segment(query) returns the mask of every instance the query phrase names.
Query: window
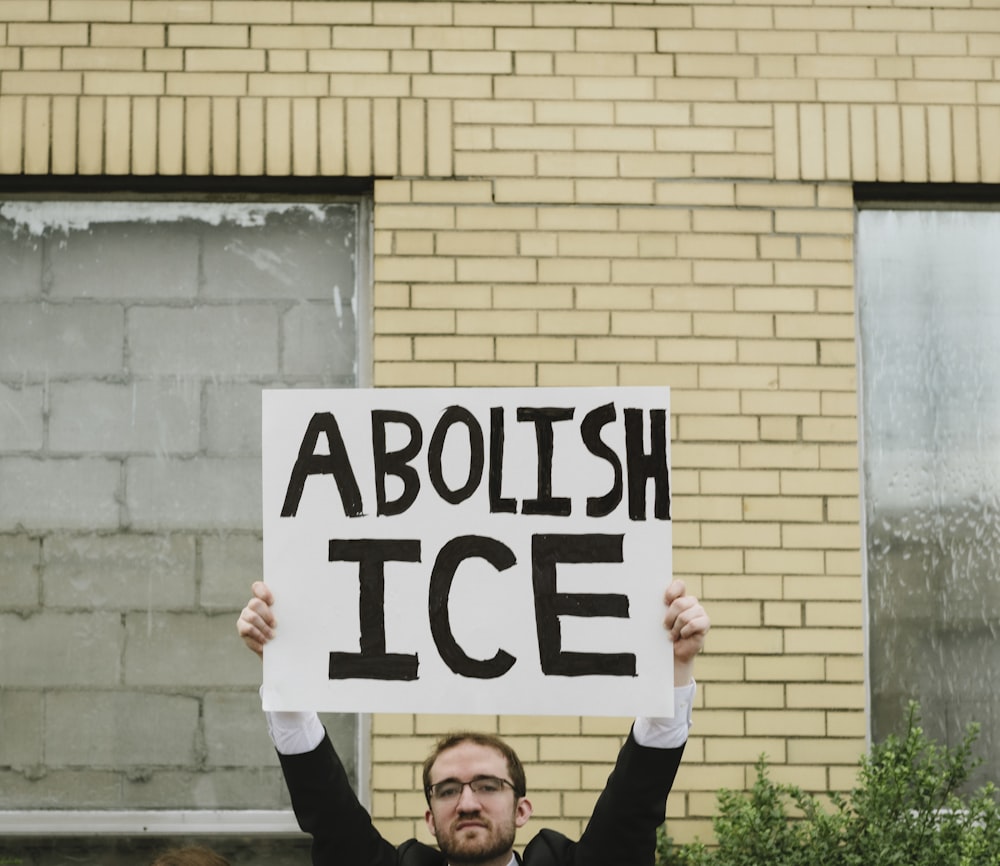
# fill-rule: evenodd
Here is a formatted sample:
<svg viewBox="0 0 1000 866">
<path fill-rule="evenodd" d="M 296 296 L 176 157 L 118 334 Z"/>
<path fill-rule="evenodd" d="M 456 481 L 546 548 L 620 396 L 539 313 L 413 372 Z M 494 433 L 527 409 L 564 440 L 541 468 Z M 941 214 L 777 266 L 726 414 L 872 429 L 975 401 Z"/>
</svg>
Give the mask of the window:
<svg viewBox="0 0 1000 866">
<path fill-rule="evenodd" d="M 0 731 L 0 835 L 226 833 L 294 830 L 286 795 L 256 696 L 261 667 L 235 636 L 235 616 L 261 572 L 260 459 L 260 393 L 263 388 L 367 385 L 369 206 L 365 198 L 319 201 L 67 200 L 8 199 L 0 202 L 0 575 L 5 589 L 0 601 Z M 324 719 L 354 775 L 362 762 L 360 720 L 345 716 Z"/>
<path fill-rule="evenodd" d="M 1000 212 L 980 209 L 860 209 L 857 224 L 857 295 L 860 341 L 862 449 L 872 735 L 878 740 L 903 729 L 907 700 L 919 699 L 925 731 L 940 741 L 955 745 L 970 721 L 982 725 L 976 751 L 987 760 L 977 780 L 1000 777 L 1000 555 Z"/>
</svg>

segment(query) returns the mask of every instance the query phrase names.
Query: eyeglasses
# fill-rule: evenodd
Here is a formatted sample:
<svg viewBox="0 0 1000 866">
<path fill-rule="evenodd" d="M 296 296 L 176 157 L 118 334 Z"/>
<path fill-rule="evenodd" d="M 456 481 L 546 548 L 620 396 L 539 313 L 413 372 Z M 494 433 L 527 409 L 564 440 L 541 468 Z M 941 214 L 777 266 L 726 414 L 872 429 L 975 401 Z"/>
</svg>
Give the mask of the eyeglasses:
<svg viewBox="0 0 1000 866">
<path fill-rule="evenodd" d="M 514 784 L 504 779 L 491 776 L 481 776 L 465 782 L 450 779 L 429 786 L 427 790 L 429 797 L 439 802 L 452 802 L 459 799 L 465 786 L 469 786 L 473 793 L 482 797 L 491 797 L 499 795 L 503 790 L 505 785 L 514 790 Z"/>
</svg>

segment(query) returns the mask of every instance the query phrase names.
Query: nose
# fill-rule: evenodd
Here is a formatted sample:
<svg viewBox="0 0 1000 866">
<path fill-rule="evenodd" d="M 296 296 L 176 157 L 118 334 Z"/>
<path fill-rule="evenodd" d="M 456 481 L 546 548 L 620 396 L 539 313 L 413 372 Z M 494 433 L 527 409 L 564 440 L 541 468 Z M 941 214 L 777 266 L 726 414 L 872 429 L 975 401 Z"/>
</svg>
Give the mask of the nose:
<svg viewBox="0 0 1000 866">
<path fill-rule="evenodd" d="M 477 796 L 473 791 L 471 785 L 467 784 L 463 786 L 457 806 L 458 811 L 464 813 L 481 811 L 481 804 Z"/>
</svg>

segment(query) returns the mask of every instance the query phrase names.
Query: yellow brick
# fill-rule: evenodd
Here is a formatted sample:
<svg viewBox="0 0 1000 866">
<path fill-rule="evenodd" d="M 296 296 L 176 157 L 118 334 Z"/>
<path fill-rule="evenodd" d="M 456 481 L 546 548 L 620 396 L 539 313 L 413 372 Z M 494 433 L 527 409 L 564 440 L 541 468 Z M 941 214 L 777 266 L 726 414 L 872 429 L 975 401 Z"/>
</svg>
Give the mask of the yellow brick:
<svg viewBox="0 0 1000 866">
<path fill-rule="evenodd" d="M 782 594 L 782 583 L 780 578 L 775 576 L 741 575 L 736 576 L 718 577 L 710 577 L 705 579 L 705 598 L 744 598 L 751 597 L 759 599 L 768 598 L 779 598 Z"/>
<path fill-rule="evenodd" d="M 143 66 L 143 51 L 139 48 L 66 48 L 63 52 L 63 69 L 70 69 L 91 70 L 95 69 L 106 70 L 141 70 Z"/>
<path fill-rule="evenodd" d="M 241 96 L 247 94 L 247 75 L 240 73 L 200 73 L 168 72 L 166 78 L 166 93 L 173 96 Z"/>
<path fill-rule="evenodd" d="M 249 6 L 241 0 L 214 0 L 213 7 L 213 20 L 222 23 L 273 23 L 287 25 L 292 23 L 292 4 L 286 0 L 258 0 Z"/>
<path fill-rule="evenodd" d="M 745 363 L 792 364 L 816 364 L 817 358 L 815 342 L 811 340 L 779 339 L 742 339 L 737 342 L 740 361 Z M 773 406 L 772 397 L 767 395 L 751 395 L 751 399 L 768 401 L 751 411 L 758 412 L 771 412 L 766 406 Z M 817 402 L 810 403 L 809 414 L 816 414 Z M 789 395 L 791 399 L 800 399 L 802 395 Z"/>
<path fill-rule="evenodd" d="M 853 627 L 860 627 L 864 618 L 860 605 L 853 602 L 844 602 L 838 603 L 827 601 L 811 603 L 805 604 L 806 618 L 806 625 L 810 627 L 834 627 L 838 626 Z"/>
<path fill-rule="evenodd" d="M 536 376 L 535 365 L 527 363 L 493 363 L 459 362 L 455 367 L 455 385 L 460 388 L 529 388 L 535 386 Z"/>
<path fill-rule="evenodd" d="M 746 520 L 769 520 L 787 522 L 813 522 L 823 520 L 823 500 L 818 497 L 755 497 L 751 496 L 743 498 L 743 513 Z"/>
<path fill-rule="evenodd" d="M 5 22 L 24 21 L 45 21 L 48 17 L 48 0 L 0 0 L 0 20 Z"/>
<path fill-rule="evenodd" d="M 588 282 L 607 283 L 610 278 L 610 263 L 605 259 L 598 258 L 592 259 L 561 257 L 556 259 L 543 259 L 538 262 L 538 279 L 544 283 L 569 283 Z"/>
<path fill-rule="evenodd" d="M 26 174 L 47 174 L 49 170 L 49 142 L 51 137 L 50 118 L 50 100 L 46 97 L 28 97 L 25 101 L 25 110 L 23 127 L 24 137 L 24 169 Z"/>
<path fill-rule="evenodd" d="M 249 48 L 249 29 L 243 26 L 228 25 L 172 24 L 167 27 L 167 45 L 173 47 L 202 47 L 218 49 L 225 48 Z"/>
<path fill-rule="evenodd" d="M 762 441 L 795 441 L 798 437 L 797 423 L 794 418 L 780 417 L 765 417 L 760 418 L 760 433 Z"/>
<path fill-rule="evenodd" d="M 573 309 L 573 290 L 571 286 L 537 283 L 528 285 L 495 285 L 493 291 L 493 305 L 495 309 Z"/>
<path fill-rule="evenodd" d="M 713 416 L 679 418 L 679 438 L 696 440 L 737 441 L 743 442 L 756 440 L 758 435 L 756 418 L 749 417 Z"/>
<path fill-rule="evenodd" d="M 814 446 L 802 443 L 793 446 L 785 443 L 779 445 L 763 444 L 749 444 L 741 446 L 740 457 L 741 467 L 750 468 L 814 469 L 819 467 L 818 449 Z"/>
<path fill-rule="evenodd" d="M 821 711 L 800 711 L 786 710 L 784 711 L 747 711 L 746 716 L 746 732 L 752 736 L 766 735 L 798 737 L 809 736 L 823 736 L 826 732 L 826 714 Z M 759 660 L 765 663 L 768 660 Z"/>
<path fill-rule="evenodd" d="M 361 50 L 337 49 L 339 50 L 310 50 L 308 54 L 310 71 L 317 72 L 367 74 L 388 73 L 390 64 L 390 56 L 388 51 Z"/>
<path fill-rule="evenodd" d="M 140 175 L 156 174 L 156 147 L 158 134 L 157 123 L 157 101 L 155 97 L 140 97 L 132 100 L 132 173 Z M 219 145 L 217 139 L 214 143 L 214 148 L 218 151 Z"/>
<path fill-rule="evenodd" d="M 165 93 L 164 76 L 159 72 L 84 72 L 83 77 L 83 92 L 89 95 L 159 95 Z"/>
<path fill-rule="evenodd" d="M 774 266 L 771 262 L 731 261 L 719 260 L 715 261 L 694 261 L 693 266 L 693 277 L 695 282 L 701 284 L 718 284 L 771 285 L 774 280 Z"/>
<path fill-rule="evenodd" d="M 430 71 L 430 59 L 429 52 L 424 51 L 407 50 L 394 50 L 390 52 L 390 70 L 395 73 L 408 73 L 425 74 Z"/>
<path fill-rule="evenodd" d="M 538 279 L 544 282 L 551 281 L 551 274 L 538 271 L 536 261 L 532 259 L 482 257 L 478 258 L 460 258 L 455 261 L 455 279 L 464 282 L 493 282 L 497 280 L 512 282 L 532 282 Z"/>
<path fill-rule="evenodd" d="M 136 22 L 209 22 L 212 18 L 212 3 L 207 0 L 133 0 L 132 7 L 132 20 Z"/>
<path fill-rule="evenodd" d="M 428 283 L 414 285 L 412 289 L 412 305 L 416 308 L 443 308 L 488 309 L 491 305 L 491 292 L 489 287 L 480 285 L 451 283 L 438 285 Z M 407 305 L 405 295 L 401 295 L 392 305 Z"/>
<path fill-rule="evenodd" d="M 752 628 L 724 627 L 712 628 L 711 652 L 723 654 L 763 655 L 767 656 L 780 654 L 783 650 L 783 633 L 781 629 L 756 626 Z M 713 704 L 717 706 L 741 706 L 737 703 Z"/>
<path fill-rule="evenodd" d="M 450 363 L 424 363 L 408 362 L 404 363 L 381 362 L 374 364 L 374 378 L 373 382 L 376 387 L 450 387 L 455 385 L 455 376 L 454 365 Z"/>
<path fill-rule="evenodd" d="M 801 550 L 794 551 L 764 550 L 747 550 L 746 555 L 746 569 L 749 574 L 797 574 L 801 575 L 812 574 L 823 574 L 825 570 L 824 558 L 821 551 Z"/>
<path fill-rule="evenodd" d="M 525 360 L 530 361 L 557 361 L 568 362 L 573 360 L 575 356 L 575 341 L 567 338 L 539 337 L 502 337 L 496 339 L 496 356 L 498 360 L 505 361 Z"/>
<path fill-rule="evenodd" d="M 867 734 L 868 722 L 865 712 L 829 712 L 827 716 L 829 733 L 831 736 L 860 738 Z"/>
<path fill-rule="evenodd" d="M 468 334 L 503 334 L 524 335 L 538 333 L 537 314 L 533 311 L 494 311 L 486 310 L 473 312 L 459 310 L 456 315 L 456 332 Z"/>
<path fill-rule="evenodd" d="M 706 741 L 706 760 L 714 763 L 740 761 L 748 763 L 754 762 L 761 754 L 765 754 L 770 762 L 783 763 L 786 758 L 786 740 L 773 737 L 713 738 Z"/>
<path fill-rule="evenodd" d="M 253 98 L 239 100 L 239 169 L 241 174 L 256 175 L 264 174 L 264 100 Z"/>
<path fill-rule="evenodd" d="M 413 342 L 414 359 L 419 361 L 450 360 L 491 360 L 493 356 L 493 340 L 488 337 L 472 337 L 454 336 L 452 337 L 436 337 L 430 338 L 416 337 Z"/>
<path fill-rule="evenodd" d="M 3 89 L 5 95 L 63 95 L 78 94 L 82 92 L 82 74 L 74 72 L 37 72 L 8 71 L 3 73 Z"/>
<path fill-rule="evenodd" d="M 146 66 L 147 71 L 179 71 L 183 69 L 183 60 L 184 54 L 183 49 L 162 49 L 150 48 L 145 50 Z"/>
<path fill-rule="evenodd" d="M 863 657 L 833 656 L 826 659 L 827 681 L 854 682 L 864 682 L 867 668 Z"/>
<path fill-rule="evenodd" d="M 852 685 L 830 684 L 789 684 L 788 688 L 789 702 L 789 707 L 796 708 L 816 708 L 863 709 L 865 702 L 865 689 L 863 684 Z"/>
<path fill-rule="evenodd" d="M 839 738 L 826 737 L 821 739 L 800 739 L 790 740 L 788 744 L 788 762 L 811 764 L 819 762 L 825 764 L 842 764 L 857 765 L 859 758 L 866 752 L 866 743 L 864 738 L 839 739 Z"/>
<path fill-rule="evenodd" d="M 715 340 L 702 338 L 689 340 L 670 338 L 659 341 L 658 347 L 658 361 L 680 363 L 680 362 L 697 363 L 703 362 L 718 363 L 731 363 L 736 361 L 736 348 L 733 340 Z M 648 325 L 640 320 L 656 314 L 636 314 L 636 322 L 634 326 L 642 327 Z M 676 315 L 678 329 L 685 327 L 685 320 Z M 688 323 L 685 331 L 679 331 L 679 335 L 690 334 L 690 327 Z M 613 332 L 619 332 L 619 326 L 613 318 Z M 654 333 L 664 333 L 661 329 Z"/>
<path fill-rule="evenodd" d="M 105 108 L 106 116 L 104 152 L 105 174 L 126 174 L 130 173 L 131 117 L 131 100 L 127 97 L 112 97 L 107 99 Z"/>
<path fill-rule="evenodd" d="M 236 71 L 245 72 L 264 71 L 266 67 L 266 55 L 264 51 L 256 49 L 224 49 L 208 48 L 202 49 L 192 48 L 185 51 L 185 69 L 190 72 L 229 72 Z"/>
<path fill-rule="evenodd" d="M 785 634 L 785 642 L 786 652 L 793 653 L 806 653 L 814 650 L 816 646 L 823 646 L 826 651 L 833 654 L 860 654 L 863 650 L 864 640 L 861 628 L 851 629 L 846 628 L 835 629 L 803 628 L 790 630 Z"/>
<path fill-rule="evenodd" d="M 722 684 L 706 683 L 701 686 L 705 696 L 705 706 L 711 708 L 740 708 L 745 709 L 784 707 L 784 687 L 778 684 L 744 683 L 726 683 Z"/>
<path fill-rule="evenodd" d="M 434 232 L 394 232 L 392 247 L 378 251 L 382 253 L 389 253 L 394 252 L 398 255 L 432 255 L 434 251 Z"/>
<path fill-rule="evenodd" d="M 686 258 L 701 259 L 737 259 L 741 258 L 752 259 L 757 258 L 757 245 L 755 237 L 747 235 L 716 233 L 710 234 L 681 235 L 678 239 L 678 255 Z"/>
<path fill-rule="evenodd" d="M 159 113 L 158 126 L 158 174 L 177 175 L 183 173 L 183 100 L 175 98 L 162 98 L 157 103 Z"/>
<path fill-rule="evenodd" d="M 537 380 L 537 385 L 542 387 L 614 386 L 620 384 L 614 365 L 598 365 L 576 362 L 572 364 L 539 364 Z"/>
<path fill-rule="evenodd" d="M 11 23 L 7 25 L 7 44 L 13 46 L 55 46 L 59 47 L 88 45 L 88 30 L 86 24 L 68 23 L 45 23 Z"/>
<path fill-rule="evenodd" d="M 577 354 L 578 359 L 583 362 L 647 362 L 656 360 L 655 343 L 651 340 L 643 340 L 633 337 L 622 339 L 603 337 L 596 340 L 579 340 L 577 344 L 578 349 Z"/>
<path fill-rule="evenodd" d="M 413 360 L 412 340 L 406 336 L 398 337 L 375 336 L 373 343 L 373 355 L 376 361 L 402 361 Z"/>
<path fill-rule="evenodd" d="M 760 471 L 742 470 L 737 472 L 721 471 L 707 471 L 701 473 L 702 492 L 712 494 L 754 494 L 758 495 L 777 494 L 779 490 L 779 473 L 771 471 Z"/>
<path fill-rule="evenodd" d="M 77 100 L 72 97 L 53 97 L 52 102 L 52 158 L 52 173 L 57 174 L 73 174 L 76 170 L 77 144 Z M 2 112 L 0 112 L 0 126 L 7 128 L 2 119 Z"/>
</svg>

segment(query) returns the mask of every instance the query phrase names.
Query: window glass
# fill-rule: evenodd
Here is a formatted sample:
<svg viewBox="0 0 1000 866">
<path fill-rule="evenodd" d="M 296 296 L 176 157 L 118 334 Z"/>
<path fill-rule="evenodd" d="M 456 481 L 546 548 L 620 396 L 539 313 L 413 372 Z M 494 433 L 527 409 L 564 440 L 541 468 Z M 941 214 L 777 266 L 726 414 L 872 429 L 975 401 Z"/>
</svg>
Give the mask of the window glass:
<svg viewBox="0 0 1000 866">
<path fill-rule="evenodd" d="M 879 740 L 903 729 L 907 700 L 919 699 L 926 732 L 941 741 L 956 744 L 970 721 L 982 726 L 977 752 L 987 760 L 976 778 L 1000 778 L 1000 552 L 1000 212 L 967 210 L 871 210 L 858 212 L 857 287 L 859 317 L 864 508 L 867 557 L 868 643 L 873 737 Z"/>
<path fill-rule="evenodd" d="M 362 199 L 327 202 L 68 201 L 0 200 L 0 584 L 0 685 L 0 810 L 190 811 L 286 809 L 287 796 L 259 704 L 260 664 L 236 636 L 235 617 L 261 573 L 260 452 L 262 388 L 352 386 L 364 377 L 367 207 Z M 353 716 L 324 717 L 353 778 L 357 773 L 358 720 Z"/>
</svg>

